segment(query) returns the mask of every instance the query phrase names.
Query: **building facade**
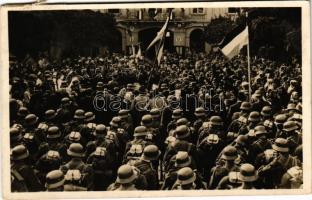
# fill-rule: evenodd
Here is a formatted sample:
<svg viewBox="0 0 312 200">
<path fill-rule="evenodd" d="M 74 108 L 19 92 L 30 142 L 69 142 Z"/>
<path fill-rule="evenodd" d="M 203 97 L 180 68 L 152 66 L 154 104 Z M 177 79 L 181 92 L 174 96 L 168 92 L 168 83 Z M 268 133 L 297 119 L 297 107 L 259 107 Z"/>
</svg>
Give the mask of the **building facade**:
<svg viewBox="0 0 312 200">
<path fill-rule="evenodd" d="M 221 16 L 235 17 L 238 9 L 222 8 L 175 8 L 172 13 L 168 27 L 168 31 L 166 34 L 165 49 L 170 52 L 175 52 L 182 54 L 189 51 L 204 52 L 210 51 L 210 45 L 204 42 L 203 35 L 204 27 L 214 18 Z M 153 8 L 148 9 L 113 9 L 101 10 L 101 12 L 114 14 L 117 22 L 117 28 L 120 33 L 120 50 L 129 54 L 132 54 L 132 44 L 137 50 L 139 45 L 140 45 L 143 52 L 163 25 L 168 16 L 168 9 L 164 8 L 159 9 Z"/>
</svg>

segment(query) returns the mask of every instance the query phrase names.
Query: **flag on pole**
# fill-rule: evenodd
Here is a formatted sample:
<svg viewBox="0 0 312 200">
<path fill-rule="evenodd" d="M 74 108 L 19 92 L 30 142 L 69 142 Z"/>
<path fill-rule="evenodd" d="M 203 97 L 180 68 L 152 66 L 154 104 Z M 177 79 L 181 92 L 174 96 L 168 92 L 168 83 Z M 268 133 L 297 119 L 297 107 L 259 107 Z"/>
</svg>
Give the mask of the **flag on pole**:
<svg viewBox="0 0 312 200">
<path fill-rule="evenodd" d="M 167 18 L 165 23 L 161 29 L 157 34 L 153 41 L 150 43 L 146 50 L 147 51 L 154 45 L 159 41 L 163 39 L 166 33 L 167 27 L 170 19 L 171 13 L 172 12 L 170 12 Z"/>
<path fill-rule="evenodd" d="M 159 49 L 158 55 L 157 56 L 157 61 L 159 66 L 163 53 L 164 43 L 163 41 L 162 44 L 159 45 L 161 45 Z"/>
<path fill-rule="evenodd" d="M 132 54 L 135 58 L 135 47 L 132 43 Z"/>
<path fill-rule="evenodd" d="M 227 35 L 225 37 L 219 46 L 219 47 L 224 55 L 229 59 L 233 59 L 232 58 L 240 53 L 240 51 L 243 47 L 244 46 L 248 44 L 249 37 L 248 34 L 248 26 L 247 26 L 244 24 L 243 26 L 239 26 L 237 27 Z"/>
<path fill-rule="evenodd" d="M 139 44 L 139 48 L 138 51 L 136 55 L 136 58 L 140 59 L 142 57 L 142 53 L 140 45 Z"/>
</svg>

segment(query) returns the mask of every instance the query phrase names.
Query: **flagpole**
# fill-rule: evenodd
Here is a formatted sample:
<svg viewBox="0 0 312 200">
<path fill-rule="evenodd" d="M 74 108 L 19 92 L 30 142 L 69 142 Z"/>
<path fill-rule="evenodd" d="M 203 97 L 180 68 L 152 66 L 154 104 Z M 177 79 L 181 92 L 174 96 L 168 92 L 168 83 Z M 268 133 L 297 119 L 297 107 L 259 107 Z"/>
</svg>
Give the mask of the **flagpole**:
<svg viewBox="0 0 312 200">
<path fill-rule="evenodd" d="M 248 20 L 248 13 L 246 10 L 246 27 L 248 32 L 247 47 L 247 56 L 248 72 L 248 81 L 249 85 L 248 83 L 249 87 L 249 102 L 251 102 L 251 76 L 250 61 L 250 54 L 249 39 L 248 21 L 247 18 Z"/>
<path fill-rule="evenodd" d="M 156 68 L 156 65 L 158 65 L 157 60 L 158 55 L 161 47 L 162 45 L 165 41 L 167 28 L 166 28 L 164 33 L 157 47 L 156 55 L 155 56 L 151 71 L 149 76 L 148 81 L 147 87 L 149 88 L 150 86 L 151 77 L 155 68 Z M 170 10 L 169 13 L 168 18 L 169 16 L 168 25 L 169 23 L 172 10 Z"/>
</svg>

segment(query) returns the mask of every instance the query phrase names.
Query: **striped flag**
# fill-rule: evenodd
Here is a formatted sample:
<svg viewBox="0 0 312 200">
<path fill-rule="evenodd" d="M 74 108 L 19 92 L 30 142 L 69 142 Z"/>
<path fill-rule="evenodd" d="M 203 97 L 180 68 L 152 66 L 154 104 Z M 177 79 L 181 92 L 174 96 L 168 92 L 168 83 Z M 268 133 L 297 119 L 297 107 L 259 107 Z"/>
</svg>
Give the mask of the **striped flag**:
<svg viewBox="0 0 312 200">
<path fill-rule="evenodd" d="M 135 58 L 135 47 L 132 43 L 132 54 Z"/>
<path fill-rule="evenodd" d="M 226 36 L 223 40 L 219 46 L 219 47 L 224 55 L 229 59 L 231 59 L 235 56 L 239 54 L 241 49 L 243 48 L 243 46 L 247 45 L 249 41 L 248 26 L 244 25 L 245 26 L 239 26 L 237 27 L 227 35 Z"/>
<path fill-rule="evenodd" d="M 165 23 L 161 29 L 157 34 L 153 41 L 150 43 L 146 50 L 147 51 L 154 45 L 159 41 L 163 39 L 165 35 L 167 28 L 170 18 L 171 14 L 171 10 L 167 18 Z"/>
<path fill-rule="evenodd" d="M 157 57 L 157 60 L 159 66 L 163 53 L 164 45 L 164 42 L 162 42 L 162 43 L 159 50 Z"/>
<path fill-rule="evenodd" d="M 141 59 L 142 55 L 142 53 L 141 48 L 139 43 L 139 48 L 137 54 L 136 53 L 136 58 Z"/>
</svg>

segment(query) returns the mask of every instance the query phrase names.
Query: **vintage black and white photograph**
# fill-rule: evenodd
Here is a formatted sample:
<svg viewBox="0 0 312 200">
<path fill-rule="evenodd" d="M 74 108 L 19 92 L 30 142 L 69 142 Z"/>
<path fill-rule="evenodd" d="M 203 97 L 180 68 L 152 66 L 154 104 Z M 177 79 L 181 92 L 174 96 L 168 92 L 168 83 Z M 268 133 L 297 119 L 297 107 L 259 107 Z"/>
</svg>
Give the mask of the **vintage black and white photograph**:
<svg viewBox="0 0 312 200">
<path fill-rule="evenodd" d="M 304 176 L 303 139 L 308 132 L 303 131 L 303 110 L 308 108 L 303 107 L 303 92 L 303 67 L 303 59 L 302 6 L 280 7 L 254 7 L 204 6 L 199 3 L 195 6 L 155 5 L 142 8 L 137 4 L 129 7 L 112 8 L 98 7 L 75 9 L 9 10 L 7 14 L 8 22 L 8 95 L 9 111 L 8 132 L 2 133 L 9 135 L 9 188 L 12 193 L 44 192 L 121 191 L 234 190 L 257 190 L 304 189 Z"/>
</svg>

